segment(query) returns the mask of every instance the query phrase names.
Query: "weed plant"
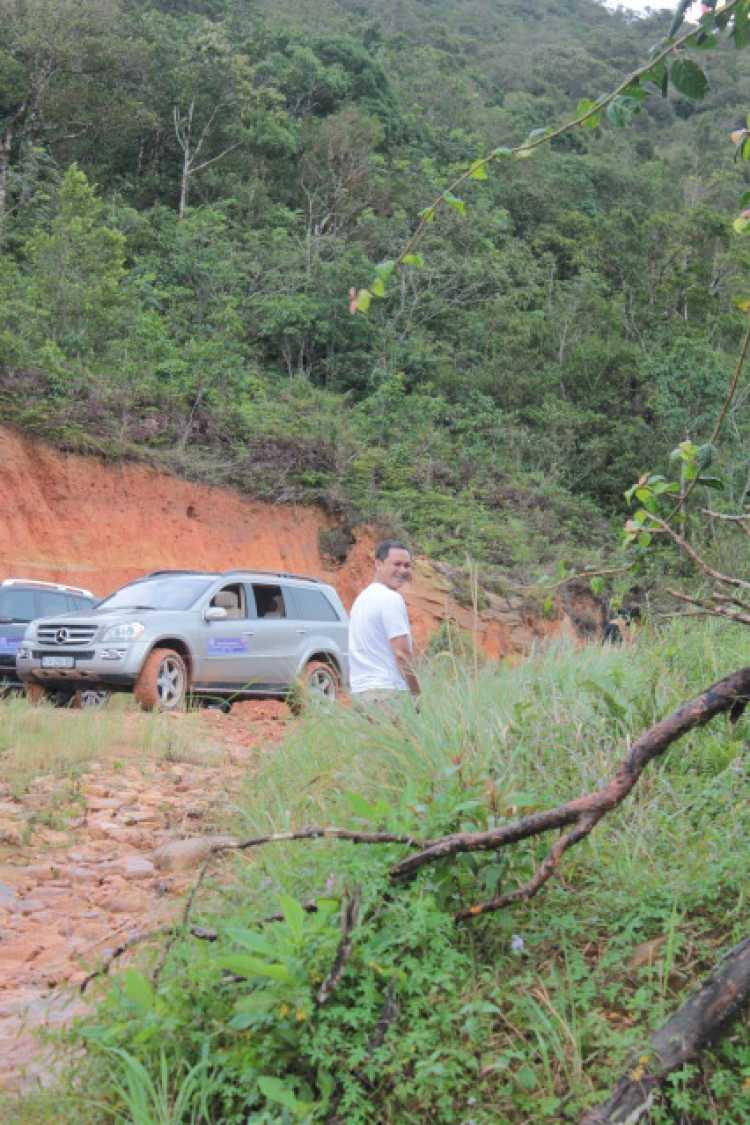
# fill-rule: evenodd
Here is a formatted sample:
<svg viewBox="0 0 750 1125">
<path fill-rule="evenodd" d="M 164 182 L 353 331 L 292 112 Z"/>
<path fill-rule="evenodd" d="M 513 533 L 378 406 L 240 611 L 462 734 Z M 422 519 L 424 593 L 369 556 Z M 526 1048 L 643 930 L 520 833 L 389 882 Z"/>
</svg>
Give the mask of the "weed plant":
<svg viewBox="0 0 750 1125">
<path fill-rule="evenodd" d="M 103 988 L 99 1013 L 76 1027 L 72 1041 L 88 1045 L 79 1083 L 97 1091 L 97 1108 L 67 1103 L 65 1123 L 264 1125 L 333 1121 L 356 1125 L 516 1125 L 576 1120 L 605 1093 L 712 965 L 750 929 L 747 747 L 750 725 L 746 716 L 734 729 L 723 719 L 688 736 L 650 767 L 627 802 L 602 821 L 584 843 L 567 854 L 556 879 L 532 902 L 457 927 L 455 909 L 490 898 L 528 878 L 550 841 L 529 841 L 496 855 L 466 856 L 425 869 L 408 887 L 390 887 L 386 870 L 406 853 L 401 845 L 367 846 L 327 840 L 272 844 L 225 859 L 199 897 L 194 919 L 220 930 L 217 943 L 178 940 L 166 961 L 156 993 L 148 980 L 149 959 L 118 972 Z M 375 723 L 342 708 L 310 711 L 248 787 L 239 831 L 250 836 L 320 824 L 434 835 L 485 828 L 602 786 L 637 735 L 716 679 L 749 661 L 748 637 L 715 623 L 642 633 L 635 648 L 549 648 L 520 663 L 479 668 L 445 655 L 423 668 L 423 706 L 398 724 Z M 750 1027 L 740 1021 L 709 1054 L 672 1076 L 651 1121 L 750 1123 Z M 361 886 L 362 909 L 351 958 L 330 1002 L 318 1008 L 316 993 L 334 961 L 339 940 L 339 903 Z M 138 1076 L 173 1113 L 132 1112 Z M 399 1009 L 379 1041 L 378 1028 L 390 986 Z"/>
</svg>

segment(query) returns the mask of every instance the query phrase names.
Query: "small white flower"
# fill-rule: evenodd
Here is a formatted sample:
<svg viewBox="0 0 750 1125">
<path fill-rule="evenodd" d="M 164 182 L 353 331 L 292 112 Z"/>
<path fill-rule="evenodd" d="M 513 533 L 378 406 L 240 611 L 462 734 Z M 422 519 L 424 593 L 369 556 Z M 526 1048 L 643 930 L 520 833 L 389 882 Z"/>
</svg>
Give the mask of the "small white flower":
<svg viewBox="0 0 750 1125">
<path fill-rule="evenodd" d="M 524 939 L 520 935 L 514 934 L 512 935 L 511 948 L 515 951 L 521 951 L 524 949 L 525 945 Z"/>
</svg>

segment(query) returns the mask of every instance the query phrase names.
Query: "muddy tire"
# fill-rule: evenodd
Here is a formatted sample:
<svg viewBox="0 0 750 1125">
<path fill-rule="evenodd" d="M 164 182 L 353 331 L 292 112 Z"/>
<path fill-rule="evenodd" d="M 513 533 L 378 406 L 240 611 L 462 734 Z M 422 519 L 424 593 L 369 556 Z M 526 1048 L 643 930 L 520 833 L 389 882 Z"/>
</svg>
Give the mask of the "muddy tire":
<svg viewBox="0 0 750 1125">
<path fill-rule="evenodd" d="M 334 666 L 324 661 L 312 660 L 305 665 L 287 699 L 287 703 L 293 714 L 298 715 L 307 706 L 336 702 L 342 695 L 342 683 L 340 675 Z"/>
<path fill-rule="evenodd" d="M 174 650 L 166 648 L 156 648 L 147 657 L 137 678 L 134 687 L 134 697 L 136 702 L 143 710 L 152 711 L 172 712 L 179 709 L 185 702 L 188 691 L 188 677 L 185 662 L 182 656 Z"/>
<path fill-rule="evenodd" d="M 47 693 L 45 687 L 40 684 L 28 681 L 24 681 L 23 687 L 26 698 L 30 705 L 37 706 L 46 698 Z"/>
</svg>

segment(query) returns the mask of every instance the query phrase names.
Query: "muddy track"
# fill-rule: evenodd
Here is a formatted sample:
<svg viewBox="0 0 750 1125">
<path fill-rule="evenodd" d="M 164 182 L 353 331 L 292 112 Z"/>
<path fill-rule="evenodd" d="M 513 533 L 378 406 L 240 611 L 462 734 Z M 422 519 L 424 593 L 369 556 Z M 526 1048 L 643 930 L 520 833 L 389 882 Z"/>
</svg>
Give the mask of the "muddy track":
<svg viewBox="0 0 750 1125">
<path fill-rule="evenodd" d="M 174 847 L 179 842 L 225 831 L 249 776 L 258 769 L 263 754 L 284 738 L 290 719 L 284 704 L 239 704 L 229 716 L 211 710 L 200 717 L 205 730 L 207 757 L 218 764 L 187 762 L 89 763 L 73 786 L 56 774 L 34 778 L 17 793 L 8 785 L 0 786 L 0 1091 L 20 1091 L 52 1079 L 50 1057 L 33 1032 L 68 1021 L 86 1008 L 76 985 L 127 937 L 166 921 L 178 910 L 194 864 L 189 847 Z"/>
</svg>

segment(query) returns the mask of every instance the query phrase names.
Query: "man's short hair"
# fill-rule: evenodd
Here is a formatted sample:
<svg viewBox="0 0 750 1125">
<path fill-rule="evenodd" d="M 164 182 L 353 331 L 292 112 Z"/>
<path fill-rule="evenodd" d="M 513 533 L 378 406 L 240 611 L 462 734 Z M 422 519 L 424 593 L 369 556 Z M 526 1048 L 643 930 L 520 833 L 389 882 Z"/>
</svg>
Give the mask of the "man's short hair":
<svg viewBox="0 0 750 1125">
<path fill-rule="evenodd" d="M 375 550 L 375 558 L 380 561 L 386 560 L 392 548 L 406 550 L 411 556 L 411 550 L 407 544 L 400 540 L 394 539 L 385 539 L 378 544 Z"/>
</svg>

